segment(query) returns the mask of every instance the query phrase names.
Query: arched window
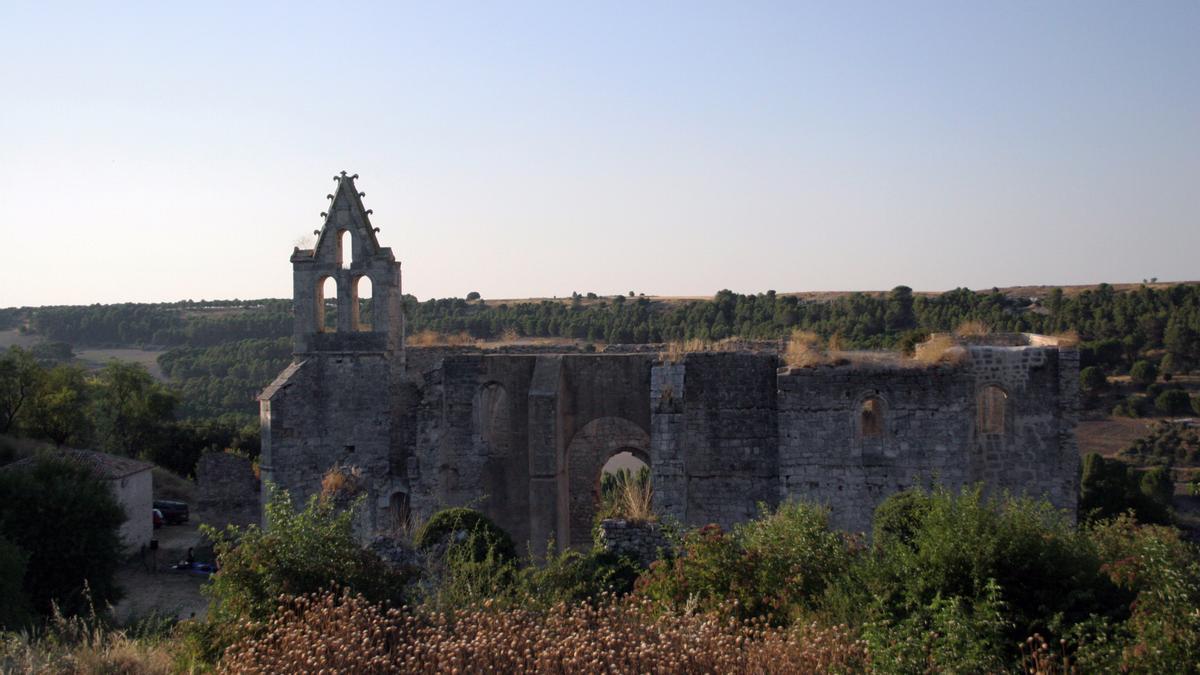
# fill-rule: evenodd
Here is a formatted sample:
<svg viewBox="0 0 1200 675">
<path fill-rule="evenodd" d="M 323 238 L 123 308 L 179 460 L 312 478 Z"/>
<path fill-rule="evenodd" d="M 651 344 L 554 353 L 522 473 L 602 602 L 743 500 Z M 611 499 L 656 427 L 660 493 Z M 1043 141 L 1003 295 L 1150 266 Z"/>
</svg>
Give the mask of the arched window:
<svg viewBox="0 0 1200 675">
<path fill-rule="evenodd" d="M 474 423 L 476 431 L 480 438 L 493 452 L 496 448 L 498 442 L 506 427 L 507 413 L 507 396 L 505 388 L 497 382 L 491 382 L 482 386 L 477 393 L 475 404 L 475 418 Z"/>
<path fill-rule="evenodd" d="M 883 401 L 877 397 L 869 397 L 862 401 L 859 413 L 859 432 L 861 437 L 879 437 L 884 435 L 884 408 Z"/>
<path fill-rule="evenodd" d="M 348 230 L 341 230 L 338 234 L 337 260 L 341 268 L 346 269 L 350 267 L 353 262 L 353 240 L 352 236 Z"/>
<path fill-rule="evenodd" d="M 317 287 L 315 291 L 314 305 L 315 313 L 315 324 L 318 332 L 336 332 L 337 284 L 335 278 L 326 276 L 318 280 Z"/>
<path fill-rule="evenodd" d="M 1006 419 L 1006 411 L 1008 395 L 1001 387 L 994 385 L 988 385 L 981 390 L 978 396 L 978 425 L 979 433 L 984 434 L 999 435 L 1005 433 Z"/>
<path fill-rule="evenodd" d="M 372 300 L 373 286 L 371 280 L 367 275 L 358 277 L 355 281 L 356 297 L 356 309 L 357 313 L 356 326 L 357 330 L 362 331 L 368 331 L 372 330 L 373 315 L 372 312 Z"/>
</svg>

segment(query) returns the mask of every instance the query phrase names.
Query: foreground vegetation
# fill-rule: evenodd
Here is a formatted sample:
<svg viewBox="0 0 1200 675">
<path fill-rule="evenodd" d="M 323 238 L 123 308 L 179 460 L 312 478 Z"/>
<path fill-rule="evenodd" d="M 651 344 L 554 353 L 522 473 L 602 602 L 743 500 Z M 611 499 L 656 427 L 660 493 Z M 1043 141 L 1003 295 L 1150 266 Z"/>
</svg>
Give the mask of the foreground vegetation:
<svg viewBox="0 0 1200 675">
<path fill-rule="evenodd" d="M 459 509 L 418 529 L 408 563 L 387 565 L 354 543 L 352 510 L 318 496 L 297 511 L 286 494 L 277 493 L 269 511 L 270 531 L 232 529 L 216 536 L 223 566 L 208 588 L 213 608 L 203 621 L 183 622 L 167 632 L 102 627 L 56 619 L 40 632 L 6 635 L 0 665 L 52 664 L 51 669 L 81 672 L 153 672 L 215 669 L 222 672 L 599 672 L 1039 672 L 1200 672 L 1200 555 L 1171 527 L 1139 524 L 1126 514 L 1076 528 L 1047 504 L 1021 499 L 989 499 L 977 489 L 900 493 L 882 503 L 870 541 L 830 530 L 824 509 L 802 503 L 786 503 L 726 532 L 715 525 L 684 533 L 647 568 L 600 549 L 517 558 L 505 534 L 476 512 Z"/>
</svg>

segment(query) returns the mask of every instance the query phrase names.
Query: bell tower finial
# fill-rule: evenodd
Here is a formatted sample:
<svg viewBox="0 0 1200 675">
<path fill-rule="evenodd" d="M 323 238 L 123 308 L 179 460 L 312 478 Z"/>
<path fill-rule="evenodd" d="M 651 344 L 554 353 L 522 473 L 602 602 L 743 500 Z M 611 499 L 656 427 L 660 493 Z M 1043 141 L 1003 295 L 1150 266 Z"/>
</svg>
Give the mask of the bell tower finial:
<svg viewBox="0 0 1200 675">
<path fill-rule="evenodd" d="M 342 171 L 333 178 L 338 184 L 334 192 L 326 196 L 330 203 L 329 209 L 320 213 L 323 222 L 313 249 L 296 249 L 292 256 L 294 283 L 294 351 L 297 355 L 318 352 L 403 352 L 403 324 L 400 267 L 390 248 L 381 247 L 377 237 L 379 229 L 371 224 L 372 211 L 363 207 L 364 192 L 359 192 L 355 186 L 358 175 Z"/>
</svg>

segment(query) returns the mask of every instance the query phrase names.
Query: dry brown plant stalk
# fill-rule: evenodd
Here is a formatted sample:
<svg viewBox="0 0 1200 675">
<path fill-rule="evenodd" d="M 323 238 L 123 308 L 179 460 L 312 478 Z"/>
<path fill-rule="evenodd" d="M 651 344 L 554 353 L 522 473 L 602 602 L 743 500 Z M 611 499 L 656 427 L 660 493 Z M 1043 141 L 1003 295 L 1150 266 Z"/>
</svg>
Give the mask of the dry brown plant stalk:
<svg viewBox="0 0 1200 675">
<path fill-rule="evenodd" d="M 962 364 L 969 356 L 969 352 L 952 337 L 946 334 L 934 334 L 931 338 L 917 347 L 913 358 L 919 362 L 929 365 L 944 364 Z"/>
<path fill-rule="evenodd" d="M 633 596 L 621 601 L 606 596 L 597 604 L 559 605 L 550 610 L 498 609 L 485 602 L 480 607 L 443 613 L 414 613 L 380 607 L 348 593 L 327 593 L 280 599 L 280 607 L 261 633 L 228 649 L 218 669 L 230 673 L 327 672 L 379 673 L 524 672 L 549 673 L 611 672 L 662 673 L 725 672 L 735 673 L 864 672 L 870 667 L 866 646 L 844 626 L 802 624 L 787 628 L 774 628 L 761 621 L 741 623 L 725 615 L 691 613 L 661 615 L 650 601 Z"/>
<path fill-rule="evenodd" d="M 814 332 L 794 329 L 788 339 L 784 355 L 784 362 L 791 367 L 811 367 L 831 363 L 832 359 L 828 353 L 823 347 L 820 337 Z"/>
</svg>

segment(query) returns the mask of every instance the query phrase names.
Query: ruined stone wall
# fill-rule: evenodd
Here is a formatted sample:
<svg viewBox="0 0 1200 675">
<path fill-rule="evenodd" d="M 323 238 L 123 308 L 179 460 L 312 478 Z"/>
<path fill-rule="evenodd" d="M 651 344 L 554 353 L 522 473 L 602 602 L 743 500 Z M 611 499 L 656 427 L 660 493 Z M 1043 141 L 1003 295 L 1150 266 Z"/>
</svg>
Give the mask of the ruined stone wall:
<svg viewBox="0 0 1200 675">
<path fill-rule="evenodd" d="M 254 472 L 252 463 L 248 458 L 226 452 L 207 452 L 200 457 L 196 469 L 197 498 L 193 514 L 195 521 L 221 529 L 231 525 L 242 527 L 260 522 L 259 500 L 260 496 L 260 483 Z"/>
<path fill-rule="evenodd" d="M 597 544 L 603 549 L 617 555 L 626 557 L 645 567 L 660 557 L 662 552 L 669 550 L 670 546 L 667 539 L 658 523 L 630 521 L 622 519 L 605 519 L 599 523 Z"/>
<path fill-rule="evenodd" d="M 885 497 L 907 488 L 938 483 L 953 488 L 981 481 L 989 491 L 1045 497 L 1058 507 L 1075 511 L 1078 457 L 1074 439 L 1078 370 L 1078 352 L 1037 347 L 972 346 L 966 364 L 929 366 L 847 365 L 789 370 L 779 376 L 780 496 L 816 501 L 830 506 L 834 526 L 855 531 L 869 531 L 873 511 Z M 1003 390 L 1002 405 L 995 411 L 1003 420 L 999 429 L 989 432 L 983 425 L 984 389 L 995 386 Z M 864 407 L 872 400 L 882 428 L 864 431 Z"/>
<path fill-rule="evenodd" d="M 972 347 L 968 371 L 972 379 L 973 395 L 971 479 L 985 483 L 989 490 L 1045 497 L 1057 506 L 1074 511 L 1076 503 L 1079 459 L 1074 430 L 1077 419 L 1079 359 L 1077 350 L 1046 347 Z M 998 387 L 1007 397 L 1002 433 L 988 433 L 981 427 L 980 392 L 989 387 Z"/>
<path fill-rule="evenodd" d="M 913 486 L 928 486 L 933 480 L 956 486 L 968 479 L 968 445 L 972 413 L 970 380 L 953 366 L 899 368 L 843 365 L 792 369 L 778 376 L 779 406 L 780 497 L 818 502 L 830 506 L 833 526 L 853 531 L 869 531 L 873 509 L 889 495 Z M 878 434 L 863 433 L 861 411 L 869 398 L 881 403 L 882 424 Z"/>
<path fill-rule="evenodd" d="M 413 509 L 418 518 L 426 518 L 441 507 L 468 505 L 480 509 L 521 542 L 529 537 L 528 497 L 529 493 L 527 410 L 529 389 L 536 357 L 520 355 L 490 355 L 453 351 L 445 353 L 440 361 L 418 373 L 410 366 L 410 377 L 420 380 L 420 402 L 415 412 L 403 411 L 417 426 L 407 476 L 412 487 Z"/>
<path fill-rule="evenodd" d="M 405 470 L 413 513 L 419 521 L 442 507 L 467 505 L 480 509 L 521 542 L 530 541 L 538 551 L 550 540 L 582 546 L 589 543 L 601 469 L 610 456 L 627 449 L 649 459 L 649 377 L 651 358 L 642 355 L 604 356 L 585 354 L 550 355 L 469 351 L 458 348 L 440 349 L 413 350 L 407 361 L 407 378 L 396 414 L 396 426 L 414 427 Z"/>
<path fill-rule="evenodd" d="M 385 354 L 313 355 L 290 366 L 259 398 L 263 445 L 260 461 L 264 502 L 269 484 L 274 483 L 289 490 L 297 504 L 319 491 L 323 475 L 334 465 L 360 468 L 369 488 L 360 526 L 369 534 L 392 527 L 389 500 L 394 493 L 405 489 L 390 473 L 393 396 L 390 361 Z"/>
<path fill-rule="evenodd" d="M 755 516 L 759 503 L 774 505 L 778 500 L 779 447 L 777 433 L 776 373 L 778 362 L 775 356 L 738 353 L 689 353 L 680 364 L 655 366 L 652 381 L 653 431 L 651 465 L 657 507 L 686 524 L 697 525 L 714 522 L 726 527 Z"/>
</svg>

